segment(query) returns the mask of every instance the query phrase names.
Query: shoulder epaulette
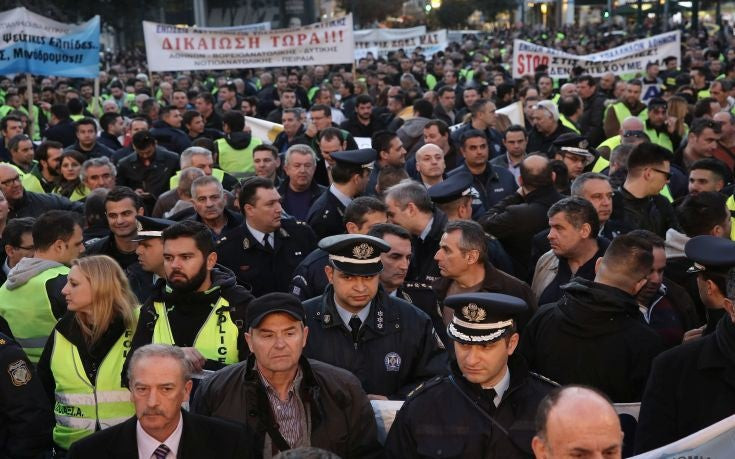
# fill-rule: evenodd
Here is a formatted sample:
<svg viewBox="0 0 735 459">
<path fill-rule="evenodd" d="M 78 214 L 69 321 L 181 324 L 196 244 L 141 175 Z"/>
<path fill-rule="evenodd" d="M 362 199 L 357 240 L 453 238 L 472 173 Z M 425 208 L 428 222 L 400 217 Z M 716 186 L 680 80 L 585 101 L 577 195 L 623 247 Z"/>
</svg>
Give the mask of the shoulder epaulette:
<svg viewBox="0 0 735 459">
<path fill-rule="evenodd" d="M 555 386 L 561 386 L 559 383 L 547 377 L 537 373 L 528 371 L 531 376 Z"/>
<path fill-rule="evenodd" d="M 435 377 L 422 383 L 413 390 L 407 395 L 407 400 L 412 398 L 432 387 L 435 386 L 441 382 L 444 376 L 435 376 Z"/>
<path fill-rule="evenodd" d="M 431 288 L 428 284 L 424 283 L 416 282 L 409 282 L 405 284 L 406 289 L 407 288 Z"/>
</svg>

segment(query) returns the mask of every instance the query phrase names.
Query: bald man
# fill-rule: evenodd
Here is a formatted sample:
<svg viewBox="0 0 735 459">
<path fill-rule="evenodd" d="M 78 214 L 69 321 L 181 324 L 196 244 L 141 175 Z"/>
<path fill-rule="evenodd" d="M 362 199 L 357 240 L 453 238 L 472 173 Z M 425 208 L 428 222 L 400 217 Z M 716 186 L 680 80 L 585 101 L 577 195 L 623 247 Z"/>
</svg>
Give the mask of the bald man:
<svg viewBox="0 0 735 459">
<path fill-rule="evenodd" d="M 580 386 L 566 386 L 553 391 L 546 396 L 539 406 L 536 419 L 538 432 L 532 441 L 532 448 L 536 459 L 549 459 L 559 457 L 591 457 L 622 458 L 623 434 L 618 416 L 609 400 L 602 394 L 593 389 Z"/>
<path fill-rule="evenodd" d="M 609 159 L 611 153 L 618 145 L 625 144 L 632 144 L 636 145 L 649 140 L 648 136 L 644 133 L 645 127 L 644 122 L 639 117 L 632 116 L 624 119 L 622 123 L 618 134 L 605 140 L 597 148 L 598 152 L 604 157 Z"/>
<path fill-rule="evenodd" d="M 443 150 L 438 146 L 430 143 L 421 147 L 415 154 L 416 164 L 416 169 L 419 173 L 420 181 L 428 188 L 442 181 L 446 167 Z"/>
</svg>

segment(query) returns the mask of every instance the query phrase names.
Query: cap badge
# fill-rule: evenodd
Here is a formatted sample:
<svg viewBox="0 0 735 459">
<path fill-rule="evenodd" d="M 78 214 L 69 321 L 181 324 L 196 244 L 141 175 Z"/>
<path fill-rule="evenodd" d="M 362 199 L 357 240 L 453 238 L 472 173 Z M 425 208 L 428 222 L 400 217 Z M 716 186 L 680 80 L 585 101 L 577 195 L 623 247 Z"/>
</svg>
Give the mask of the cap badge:
<svg viewBox="0 0 735 459">
<path fill-rule="evenodd" d="M 589 143 L 588 140 L 584 139 L 579 142 L 579 148 L 586 149 L 589 147 Z"/>
<path fill-rule="evenodd" d="M 462 308 L 462 314 L 468 321 L 473 322 L 482 322 L 486 318 L 486 314 L 485 310 L 479 307 L 475 303 L 471 303 L 466 306 Z"/>
<path fill-rule="evenodd" d="M 366 243 L 362 243 L 353 248 L 353 257 L 357 259 L 363 260 L 372 257 L 374 252 L 374 248 L 370 245 Z"/>
<path fill-rule="evenodd" d="M 136 220 L 136 228 L 138 232 L 143 231 L 143 227 L 141 222 L 138 220 Z"/>
</svg>

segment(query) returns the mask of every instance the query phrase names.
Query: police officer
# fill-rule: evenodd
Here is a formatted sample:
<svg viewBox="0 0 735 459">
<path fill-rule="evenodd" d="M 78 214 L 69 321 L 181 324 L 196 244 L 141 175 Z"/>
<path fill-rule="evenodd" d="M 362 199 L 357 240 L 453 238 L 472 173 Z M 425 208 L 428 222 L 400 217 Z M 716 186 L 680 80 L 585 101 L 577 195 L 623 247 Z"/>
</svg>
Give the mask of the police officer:
<svg viewBox="0 0 735 459">
<path fill-rule="evenodd" d="M 473 186 L 473 175 L 467 171 L 460 170 L 448 176 L 444 181 L 429 188 L 428 193 L 431 200 L 446 215 L 449 222 L 460 219 L 472 219 L 472 202 L 476 192 Z M 486 233 L 487 250 L 488 258 L 495 267 L 513 276 L 513 266 L 512 261 L 500 242 L 492 236 Z"/>
<path fill-rule="evenodd" d="M 171 225 L 162 232 L 164 265 L 167 283 L 164 287 L 156 290 L 142 307 L 132 345 L 131 352 L 147 343 L 174 344 L 183 348 L 194 369 L 217 369 L 244 359 L 248 354 L 242 335 L 244 324 L 245 309 L 253 297 L 246 289 L 236 284 L 235 276 L 229 269 L 217 265 L 214 240 L 211 232 L 203 223 L 187 220 Z"/>
<path fill-rule="evenodd" d="M 554 388 L 554 384 L 539 376 L 529 372 L 522 357 L 513 355 L 519 340 L 514 319 L 527 309 L 525 302 L 519 298 L 497 293 L 468 293 L 447 297 L 444 304 L 454 310 L 454 316 L 447 328 L 447 333 L 453 341 L 456 359 L 451 360 L 450 375 L 435 378 L 425 383 L 412 392 L 397 415 L 386 441 L 387 458 L 398 458 L 450 456 L 455 457 L 497 457 L 508 458 L 532 456 L 531 441 L 535 432 L 533 423 L 538 405 L 545 395 Z"/>
<path fill-rule="evenodd" d="M 239 201 L 245 220 L 238 227 L 231 229 L 227 236 L 220 239 L 216 250 L 218 259 L 221 264 L 236 273 L 238 283 L 247 288 L 256 296 L 274 292 L 288 292 L 293 273 L 298 264 L 316 247 L 316 237 L 310 226 L 291 218 L 284 218 L 280 201 L 281 197 L 271 180 L 263 177 L 250 177 L 242 181 Z"/>
<path fill-rule="evenodd" d="M 372 149 L 360 149 L 331 153 L 331 158 L 335 161 L 335 165 L 331 168 L 332 183 L 327 191 L 320 196 L 312 205 L 307 216 L 307 221 L 314 230 L 319 239 L 333 235 L 345 233 L 345 227 L 343 219 L 346 206 L 356 197 L 364 193 L 368 183 L 372 166 L 377 156 L 377 152 Z"/>
<path fill-rule="evenodd" d="M 329 253 L 329 264 L 325 269 L 330 283 L 323 295 L 304 302 L 306 321 L 310 331 L 305 351 L 306 356 L 349 370 L 358 377 L 371 399 L 402 399 L 420 383 L 437 375 L 445 373 L 447 359 L 446 354 L 428 316 L 405 301 L 388 295 L 380 285 L 378 276 L 383 268 L 380 255 L 391 248 L 386 242 L 374 237 L 362 235 L 339 235 L 323 239 L 318 245 Z"/>
<path fill-rule="evenodd" d="M 683 345 L 675 347 L 661 354 L 654 360 L 642 401 L 636 438 L 636 452 L 645 452 L 676 441 L 732 415 L 735 411 L 735 331 L 735 292 L 732 288 L 735 276 L 735 242 L 709 235 L 690 238 L 685 247 L 688 256 L 696 261 L 700 270 L 704 266 L 729 266 L 725 274 L 712 273 L 705 278 L 706 269 L 700 272 L 698 280 L 700 291 L 713 289 L 711 280 L 718 277 L 722 280 L 713 283 L 725 286 L 723 306 L 726 313 L 718 323 L 714 332 Z"/>
<path fill-rule="evenodd" d="M 165 274 L 163 256 L 163 242 L 161 238 L 163 230 L 175 222 L 174 221 L 143 216 L 137 216 L 140 229 L 132 240 L 137 243 L 136 253 L 138 258 L 137 262 L 129 266 L 126 272 L 132 289 L 141 304 L 145 303 L 155 289 L 156 284 L 165 282 Z"/>
<path fill-rule="evenodd" d="M 299 264 L 294 271 L 289 288 L 289 292 L 303 300 L 306 300 L 321 295 L 329 284 L 324 269 L 328 262 L 328 253 L 320 248 L 316 248 L 305 258 Z M 344 220 L 346 229 L 348 234 L 366 234 L 374 225 L 386 222 L 387 218 L 385 204 L 377 198 L 369 196 L 362 196 L 355 199 L 345 208 Z"/>
<path fill-rule="evenodd" d="M 40 382 L 28 358 L 20 346 L 8 334 L 8 329 L 0 331 L 0 458 L 41 458 L 52 449 L 51 434 L 54 423 L 52 408 Z"/>
</svg>

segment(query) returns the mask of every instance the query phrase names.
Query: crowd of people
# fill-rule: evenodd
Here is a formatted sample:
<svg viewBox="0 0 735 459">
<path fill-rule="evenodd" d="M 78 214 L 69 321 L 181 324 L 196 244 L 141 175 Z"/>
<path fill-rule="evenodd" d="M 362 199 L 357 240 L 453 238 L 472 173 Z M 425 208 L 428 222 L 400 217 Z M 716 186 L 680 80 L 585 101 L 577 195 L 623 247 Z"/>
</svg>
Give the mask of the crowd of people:
<svg viewBox="0 0 735 459">
<path fill-rule="evenodd" d="M 419 51 L 361 58 L 355 65 L 148 74 L 124 58 L 99 75 L 103 95 L 96 98 L 92 81 L 52 77 L 0 77 L 0 258 L 0 421 L 0 458 L 43 457 L 325 457 L 623 457 L 671 443 L 735 414 L 735 246 L 731 212 L 735 211 L 735 41 L 724 27 L 719 35 L 684 34 L 681 56 L 648 62 L 643 75 L 591 75 L 576 67 L 568 79 L 553 79 L 541 65 L 532 76 L 513 80 L 508 70 L 513 34 L 464 41 L 430 57 Z M 584 28 L 534 34 L 527 39 L 581 55 L 626 41 L 619 33 L 582 36 Z M 404 401 L 384 439 L 380 434 L 371 403 Z M 638 417 L 616 414 L 615 403 L 641 403 Z M 270 121 L 283 127 L 262 135 L 251 118 Z M 503 113 L 517 106 L 520 123 Z"/>
</svg>

